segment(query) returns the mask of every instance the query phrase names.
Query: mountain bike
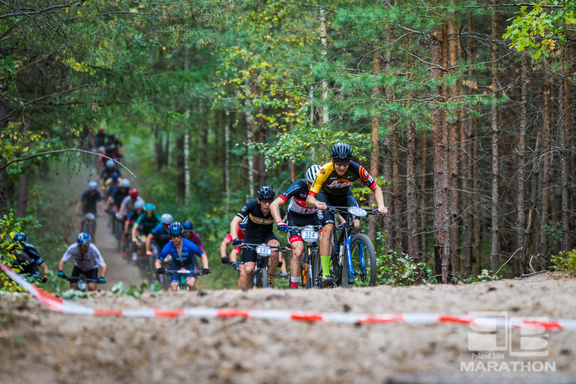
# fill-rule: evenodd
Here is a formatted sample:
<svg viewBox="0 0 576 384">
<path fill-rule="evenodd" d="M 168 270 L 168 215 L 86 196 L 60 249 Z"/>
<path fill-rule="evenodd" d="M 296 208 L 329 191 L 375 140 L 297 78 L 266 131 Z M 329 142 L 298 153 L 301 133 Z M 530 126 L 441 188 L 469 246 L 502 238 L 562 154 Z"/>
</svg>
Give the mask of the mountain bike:
<svg viewBox="0 0 576 384">
<path fill-rule="evenodd" d="M 322 277 L 321 263 L 320 256 L 318 253 L 318 240 L 320 236 L 321 225 L 309 225 L 305 226 L 288 226 L 289 231 L 300 231 L 300 236 L 305 244 L 306 246 L 304 250 L 301 262 L 301 279 L 302 286 L 308 289 L 309 288 L 318 287 L 318 278 Z"/>
<path fill-rule="evenodd" d="M 178 291 L 185 290 L 190 291 L 190 286 L 186 283 L 187 275 L 193 274 L 195 277 L 204 275 L 205 274 L 201 271 L 188 270 L 183 268 L 176 270 L 166 270 L 162 273 L 158 274 L 163 275 L 169 276 L 173 274 L 178 274 Z M 207 274 L 211 274 L 210 270 Z"/>
<path fill-rule="evenodd" d="M 334 279 L 334 283 L 345 288 L 354 285 L 365 286 L 363 285 L 375 286 L 377 271 L 375 250 L 371 240 L 367 235 L 360 233 L 360 230 L 354 227 L 354 219 L 376 214 L 381 215 L 377 209 L 366 209 L 354 206 L 350 207 L 344 207 L 328 206 L 328 210 L 334 213 L 338 213 L 343 216 L 346 222 L 343 228 L 336 227 L 333 232 L 332 253 L 331 257 L 332 265 L 332 275 Z"/>
<path fill-rule="evenodd" d="M 84 232 L 89 234 L 92 239 L 92 242 L 95 242 L 95 228 L 96 222 L 95 224 L 96 215 L 93 213 L 90 212 L 86 213 L 86 218 L 82 224 L 81 228 L 81 232 Z"/>
<path fill-rule="evenodd" d="M 89 282 L 100 284 L 99 280 L 97 279 L 90 279 L 85 276 L 85 274 L 81 273 L 80 273 L 78 277 L 70 276 L 66 276 L 62 277 L 62 278 L 71 282 L 72 283 L 77 283 L 77 290 L 79 290 L 83 292 L 85 292 L 87 288 Z"/>
<path fill-rule="evenodd" d="M 272 246 L 265 244 L 253 244 L 245 243 L 239 246 L 240 249 L 244 249 L 255 250 L 258 256 L 256 263 L 256 268 L 254 272 L 253 282 L 253 286 L 257 288 L 268 288 L 268 272 L 269 260 L 270 256 L 274 249 L 280 252 L 285 252 L 284 247 L 280 246 Z M 285 277 L 281 275 L 274 273 L 274 277 Z"/>
</svg>

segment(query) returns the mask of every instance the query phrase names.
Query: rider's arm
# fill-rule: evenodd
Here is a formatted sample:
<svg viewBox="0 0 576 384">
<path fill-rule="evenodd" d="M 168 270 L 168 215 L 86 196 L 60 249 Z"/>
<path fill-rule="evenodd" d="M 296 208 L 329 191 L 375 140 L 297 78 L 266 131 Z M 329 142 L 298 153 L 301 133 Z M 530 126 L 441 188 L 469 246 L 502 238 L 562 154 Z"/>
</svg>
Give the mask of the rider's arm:
<svg viewBox="0 0 576 384">
<path fill-rule="evenodd" d="M 119 212 L 119 218 L 122 220 L 124 218 L 124 214 L 123 213 L 125 209 L 125 205 L 121 205 Z"/>
<path fill-rule="evenodd" d="M 203 268 L 208 269 L 209 269 L 208 257 L 207 256 L 203 251 L 201 255 L 202 265 L 203 263 Z"/>
<path fill-rule="evenodd" d="M 221 243 L 220 248 L 221 257 L 227 257 L 227 246 L 231 243 L 232 239 L 232 238 L 231 234 L 230 234 L 226 236 Z"/>
<path fill-rule="evenodd" d="M 102 215 L 103 217 L 104 213 L 103 205 L 102 201 L 98 201 L 98 205 L 101 217 Z"/>
<path fill-rule="evenodd" d="M 43 268 L 45 276 L 46 275 L 48 274 L 48 270 L 49 270 L 45 262 L 43 262 L 39 264 L 39 267 Z"/>
<path fill-rule="evenodd" d="M 107 270 L 107 266 L 105 266 L 101 267 L 101 269 L 100 274 L 102 278 L 104 278 L 106 274 Z"/>
<path fill-rule="evenodd" d="M 139 224 L 135 223 L 132 228 L 132 239 L 134 242 L 137 241 L 137 238 L 136 234 L 138 226 L 138 225 Z"/>
<path fill-rule="evenodd" d="M 66 262 L 65 261 L 61 259 L 59 262 L 59 265 L 58 270 L 61 271 L 63 270 Z"/>
<path fill-rule="evenodd" d="M 380 187 L 377 185 L 373 190 L 378 207 L 379 212 L 382 214 L 386 214 L 388 211 L 387 207 L 384 206 L 384 202 L 383 193 Z"/>
<path fill-rule="evenodd" d="M 106 205 L 106 210 L 110 210 L 111 207 L 112 195 L 110 195 L 107 200 Z"/>
<path fill-rule="evenodd" d="M 146 252 L 150 252 L 150 245 L 154 235 L 151 233 L 147 236 L 146 241 Z"/>
<path fill-rule="evenodd" d="M 82 205 L 82 201 L 81 201 L 77 204 L 76 209 L 76 215 L 79 215 L 80 213 L 80 209 Z"/>
<path fill-rule="evenodd" d="M 233 239 L 237 239 L 238 237 L 238 227 L 241 222 L 242 222 L 243 218 L 239 216 L 235 216 L 230 225 L 231 227 L 230 234 L 231 232 L 232 238 Z"/>
<path fill-rule="evenodd" d="M 277 223 L 283 221 L 281 216 L 280 213 L 280 206 L 282 206 L 285 202 L 281 194 L 278 198 L 276 198 L 270 206 L 270 211 L 274 219 Z"/>
<path fill-rule="evenodd" d="M 307 198 L 306 202 L 308 206 L 315 207 L 318 209 L 322 210 L 326 210 L 327 208 L 325 207 L 327 207 L 326 203 L 318 201 L 314 195 L 310 194 L 307 197 Z"/>
</svg>

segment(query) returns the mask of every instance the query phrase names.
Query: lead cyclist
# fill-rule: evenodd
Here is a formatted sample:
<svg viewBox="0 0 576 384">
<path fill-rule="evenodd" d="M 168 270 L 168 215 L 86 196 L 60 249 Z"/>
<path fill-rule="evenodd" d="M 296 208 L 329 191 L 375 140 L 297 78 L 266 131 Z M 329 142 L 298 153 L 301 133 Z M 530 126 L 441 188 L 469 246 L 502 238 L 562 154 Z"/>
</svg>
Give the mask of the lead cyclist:
<svg viewBox="0 0 576 384">
<path fill-rule="evenodd" d="M 321 256 L 323 285 L 332 285 L 333 279 L 329 274 L 329 267 L 331 255 L 331 241 L 334 229 L 334 214 L 328 211 L 328 206 L 358 206 L 351 190 L 352 183 L 359 179 L 373 192 L 378 206 L 378 210 L 381 214 L 385 214 L 389 211 L 384 205 L 383 193 L 372 176 L 359 164 L 351 160 L 353 153 L 351 146 L 346 143 L 336 143 L 331 150 L 331 162 L 324 164 L 320 169 L 306 200 L 308 206 L 318 208 L 318 216 L 323 227 L 323 231 L 320 241 L 319 251 Z M 356 227 L 360 223 L 355 223 Z"/>
</svg>

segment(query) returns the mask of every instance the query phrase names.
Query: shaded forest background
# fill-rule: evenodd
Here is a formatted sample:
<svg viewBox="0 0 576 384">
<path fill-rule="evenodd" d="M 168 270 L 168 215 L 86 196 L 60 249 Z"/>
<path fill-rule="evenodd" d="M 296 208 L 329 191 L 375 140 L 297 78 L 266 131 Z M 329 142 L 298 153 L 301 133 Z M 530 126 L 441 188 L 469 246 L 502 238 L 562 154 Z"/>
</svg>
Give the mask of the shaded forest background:
<svg viewBox="0 0 576 384">
<path fill-rule="evenodd" d="M 136 169 L 141 193 L 163 211 L 191 218 L 215 255 L 232 217 L 262 184 L 272 185 L 279 194 L 310 165 L 329 161 L 328 150 L 335 141 L 348 141 L 354 146 L 356 159 L 365 165 L 383 188 L 390 214 L 380 221 L 370 221 L 368 232 L 380 241 L 380 249 L 433 265 L 439 280 L 446 282 L 488 271 L 513 276 L 549 268 L 551 256 L 574 247 L 575 180 L 574 51 L 573 42 L 574 6 L 569 2 L 545 2 L 538 6 L 481 1 L 340 1 L 299 3 L 286 1 L 62 1 L 25 0 L 0 2 L 0 214 L 14 209 L 19 216 L 46 222 L 38 203 L 57 204 L 55 198 L 42 190 L 42 177 L 55 171 L 44 152 L 85 146 L 85 136 L 102 125 L 126 142 L 128 166 Z M 72 242 L 75 234 L 34 226 L 29 229 L 52 250 Z M 81 171 L 82 156 L 67 151 L 56 158 Z M 354 190 L 364 205 L 373 204 L 365 189 Z"/>
</svg>

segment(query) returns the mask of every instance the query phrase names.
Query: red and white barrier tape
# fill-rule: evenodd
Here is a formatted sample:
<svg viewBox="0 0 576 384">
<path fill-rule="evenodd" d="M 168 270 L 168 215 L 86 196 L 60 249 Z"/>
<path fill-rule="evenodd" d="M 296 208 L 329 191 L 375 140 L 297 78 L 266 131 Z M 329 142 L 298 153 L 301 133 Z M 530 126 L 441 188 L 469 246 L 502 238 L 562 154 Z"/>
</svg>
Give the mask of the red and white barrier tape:
<svg viewBox="0 0 576 384">
<path fill-rule="evenodd" d="M 114 310 L 96 309 L 56 297 L 34 286 L 0 262 L 0 267 L 15 281 L 53 311 L 73 314 L 98 315 L 129 317 L 171 317 L 186 316 L 200 318 L 219 318 L 236 317 L 291 321 L 324 322 L 333 322 L 350 324 L 359 323 L 391 323 L 400 322 L 412 324 L 428 324 L 447 323 L 470 324 L 494 328 L 513 327 L 517 328 L 528 327 L 541 327 L 548 331 L 576 331 L 576 320 L 533 321 L 521 320 L 507 320 L 503 318 L 459 315 L 445 315 L 433 313 L 418 313 L 378 314 L 372 315 L 368 314 L 328 312 L 323 313 L 299 312 L 284 310 L 250 310 L 206 308 L 162 309 L 147 308 L 135 309 Z"/>
</svg>

